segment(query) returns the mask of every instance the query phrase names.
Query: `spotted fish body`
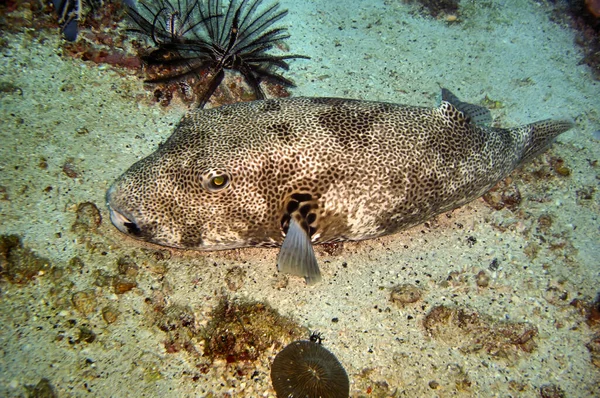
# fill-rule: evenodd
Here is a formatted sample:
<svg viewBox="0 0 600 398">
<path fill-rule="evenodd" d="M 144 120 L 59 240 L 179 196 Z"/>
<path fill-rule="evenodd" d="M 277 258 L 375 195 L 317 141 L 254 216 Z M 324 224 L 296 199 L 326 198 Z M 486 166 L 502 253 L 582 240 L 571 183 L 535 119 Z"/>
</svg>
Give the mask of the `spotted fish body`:
<svg viewBox="0 0 600 398">
<path fill-rule="evenodd" d="M 438 214 L 458 207 L 479 197 L 524 161 L 533 157 L 549 146 L 554 137 L 570 128 L 572 123 L 560 121 L 543 121 L 512 129 L 493 128 L 477 126 L 453 105 L 444 101 L 437 109 L 333 98 L 288 98 L 239 103 L 208 110 L 195 110 L 184 116 L 173 135 L 151 155 L 135 164 L 114 183 L 107 195 L 112 221 L 121 231 L 140 239 L 169 247 L 203 250 L 283 246 L 278 259 L 280 270 L 305 277 L 310 284 L 320 279 L 311 244 L 367 239 L 389 234 L 423 222 Z"/>
</svg>

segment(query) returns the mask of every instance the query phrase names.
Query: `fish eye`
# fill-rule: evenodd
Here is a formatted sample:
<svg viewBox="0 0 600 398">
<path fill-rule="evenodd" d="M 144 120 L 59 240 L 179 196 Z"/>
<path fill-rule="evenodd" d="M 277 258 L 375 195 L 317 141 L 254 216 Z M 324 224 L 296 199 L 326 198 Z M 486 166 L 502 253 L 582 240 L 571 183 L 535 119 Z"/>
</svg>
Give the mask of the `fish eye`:
<svg viewBox="0 0 600 398">
<path fill-rule="evenodd" d="M 213 177 L 211 183 L 216 186 L 221 187 L 226 181 L 226 177 L 224 176 L 215 176 L 217 177 Z"/>
<path fill-rule="evenodd" d="M 219 170 L 210 170 L 203 174 L 203 185 L 206 190 L 210 192 L 216 192 L 224 189 L 228 187 L 231 180 L 229 174 L 223 171 Z"/>
</svg>

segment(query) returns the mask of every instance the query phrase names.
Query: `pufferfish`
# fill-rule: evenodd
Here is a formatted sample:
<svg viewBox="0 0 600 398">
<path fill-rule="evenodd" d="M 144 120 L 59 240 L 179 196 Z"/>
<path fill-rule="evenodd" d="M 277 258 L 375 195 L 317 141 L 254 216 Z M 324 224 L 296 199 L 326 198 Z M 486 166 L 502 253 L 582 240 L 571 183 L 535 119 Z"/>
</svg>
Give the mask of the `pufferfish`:
<svg viewBox="0 0 600 398">
<path fill-rule="evenodd" d="M 545 150 L 556 136 L 572 128 L 572 122 L 547 120 L 509 129 L 486 127 L 483 122 L 489 121 L 489 111 L 461 102 L 448 91 L 443 91 L 441 106 L 432 108 L 336 98 L 303 98 L 269 99 L 190 111 L 181 120 L 173 134 L 150 155 L 134 164 L 108 189 L 107 198 L 112 223 L 125 234 L 155 244 L 177 248 L 209 251 L 249 247 L 281 247 L 276 261 L 280 272 L 304 277 L 308 285 L 322 279 L 312 244 L 365 240 L 390 234 L 421 223 L 434 216 L 458 207 L 479 197 L 521 164 Z"/>
</svg>

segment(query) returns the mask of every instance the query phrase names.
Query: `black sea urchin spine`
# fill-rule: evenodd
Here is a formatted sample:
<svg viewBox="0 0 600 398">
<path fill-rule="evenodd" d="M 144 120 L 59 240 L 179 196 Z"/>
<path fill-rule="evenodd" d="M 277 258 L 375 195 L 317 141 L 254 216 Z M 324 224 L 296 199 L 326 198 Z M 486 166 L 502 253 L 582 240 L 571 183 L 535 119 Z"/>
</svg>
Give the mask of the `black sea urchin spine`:
<svg viewBox="0 0 600 398">
<path fill-rule="evenodd" d="M 287 10 L 279 10 L 279 4 L 275 3 L 261 12 L 257 12 L 262 0 L 231 0 L 226 5 L 220 0 L 209 0 L 205 2 L 180 0 L 141 1 L 138 7 L 129 7 L 128 13 L 136 26 L 133 30 L 152 38 L 155 48 L 143 58 L 148 64 L 165 66 L 171 68 L 170 72 L 148 79 L 147 82 L 155 83 L 182 78 L 191 73 L 207 72 L 211 76 L 204 93 L 199 102 L 199 107 L 203 107 L 223 80 L 225 68 L 239 71 L 251 88 L 257 99 L 264 99 L 264 94 L 259 86 L 261 81 L 267 79 L 284 86 L 294 86 L 293 82 L 276 72 L 277 68 L 287 70 L 289 66 L 287 60 L 297 58 L 309 58 L 301 55 L 285 55 L 277 56 L 268 53 L 277 43 L 289 37 L 284 27 L 271 27 L 287 14 Z"/>
<path fill-rule="evenodd" d="M 199 5 L 198 1 L 177 0 L 173 2 L 166 0 L 157 0 L 149 2 L 141 1 L 137 7 L 131 5 L 127 7 L 127 13 L 137 26 L 131 30 L 149 36 L 157 47 L 173 45 L 174 44 L 184 44 L 193 40 L 195 31 L 203 22 L 202 20 L 197 20 L 196 15 Z"/>
</svg>

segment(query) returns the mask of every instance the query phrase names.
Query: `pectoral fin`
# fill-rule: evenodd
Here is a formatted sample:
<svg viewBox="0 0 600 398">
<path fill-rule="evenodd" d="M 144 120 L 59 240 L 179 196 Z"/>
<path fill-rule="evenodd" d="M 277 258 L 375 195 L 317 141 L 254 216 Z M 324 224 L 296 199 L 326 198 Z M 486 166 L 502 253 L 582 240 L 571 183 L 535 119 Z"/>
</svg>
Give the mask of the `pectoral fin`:
<svg viewBox="0 0 600 398">
<path fill-rule="evenodd" d="M 304 277 L 308 286 L 314 284 L 321 280 L 320 272 L 312 245 L 309 235 L 293 217 L 290 221 L 288 231 L 279 253 L 278 260 L 278 270 L 283 273 Z"/>
</svg>

